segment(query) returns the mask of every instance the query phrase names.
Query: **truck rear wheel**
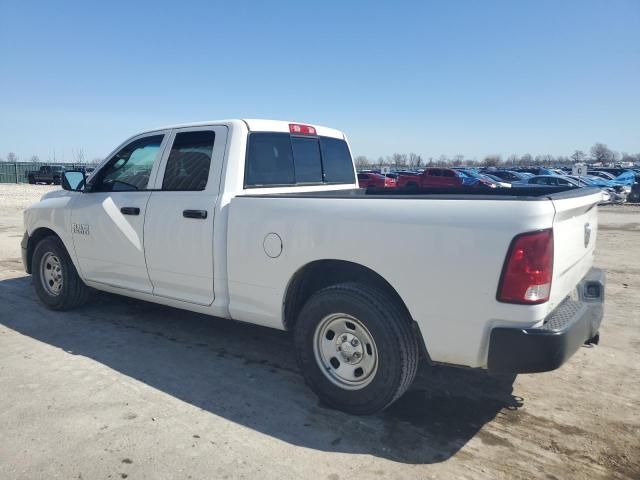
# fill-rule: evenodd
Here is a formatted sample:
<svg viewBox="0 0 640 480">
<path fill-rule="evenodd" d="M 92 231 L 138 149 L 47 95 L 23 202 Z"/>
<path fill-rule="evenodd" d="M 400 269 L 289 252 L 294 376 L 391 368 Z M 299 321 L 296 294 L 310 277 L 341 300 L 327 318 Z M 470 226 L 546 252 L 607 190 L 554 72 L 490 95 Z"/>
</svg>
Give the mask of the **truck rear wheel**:
<svg viewBox="0 0 640 480">
<path fill-rule="evenodd" d="M 53 184 L 55 185 L 59 185 L 61 184 L 61 180 L 59 176 L 55 176 L 54 178 L 53 176 Z"/>
<path fill-rule="evenodd" d="M 36 245 L 32 259 L 32 278 L 36 292 L 41 302 L 51 309 L 56 310 L 68 310 L 79 306 L 85 303 L 88 297 L 89 289 L 80 278 L 61 240 L 56 237 L 50 236 L 43 239 Z"/>
<path fill-rule="evenodd" d="M 345 283 L 325 288 L 312 295 L 300 312 L 295 328 L 294 337 L 298 362 L 307 383 L 323 402 L 329 406 L 352 414 L 363 415 L 373 414 L 385 408 L 402 395 L 412 383 L 417 370 L 419 354 L 418 342 L 410 326 L 411 320 L 399 305 L 382 291 L 366 285 L 355 283 Z"/>
<path fill-rule="evenodd" d="M 36 182 L 34 177 L 33 176 L 29 176 L 28 179 L 28 183 L 31 184 L 35 184 Z"/>
</svg>

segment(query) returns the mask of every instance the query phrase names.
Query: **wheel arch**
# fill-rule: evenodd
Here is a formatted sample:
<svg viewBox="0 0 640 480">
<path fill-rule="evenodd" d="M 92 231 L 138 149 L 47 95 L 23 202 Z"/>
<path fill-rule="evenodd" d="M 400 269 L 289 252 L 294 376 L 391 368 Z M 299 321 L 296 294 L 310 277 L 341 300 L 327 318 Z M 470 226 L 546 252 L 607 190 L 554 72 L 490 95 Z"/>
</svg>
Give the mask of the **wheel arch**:
<svg viewBox="0 0 640 480">
<path fill-rule="evenodd" d="M 47 237 L 53 237 L 57 238 L 61 241 L 75 266 L 77 270 L 77 267 L 73 253 L 73 251 L 65 242 L 62 236 L 57 233 L 54 229 L 46 226 L 41 226 L 36 228 L 29 234 L 27 244 L 27 249 L 25 270 L 29 274 L 31 274 L 33 269 L 32 260 L 35 249 L 38 243 Z"/>
<path fill-rule="evenodd" d="M 291 278 L 285 292 L 283 307 L 283 322 L 286 330 L 293 330 L 297 316 L 305 302 L 317 291 L 329 286 L 347 282 L 356 282 L 373 286 L 385 292 L 406 314 L 407 318 L 412 318 L 406 304 L 395 288 L 383 277 L 378 273 L 366 266 L 345 260 L 325 259 L 310 262 L 299 268 Z"/>
</svg>

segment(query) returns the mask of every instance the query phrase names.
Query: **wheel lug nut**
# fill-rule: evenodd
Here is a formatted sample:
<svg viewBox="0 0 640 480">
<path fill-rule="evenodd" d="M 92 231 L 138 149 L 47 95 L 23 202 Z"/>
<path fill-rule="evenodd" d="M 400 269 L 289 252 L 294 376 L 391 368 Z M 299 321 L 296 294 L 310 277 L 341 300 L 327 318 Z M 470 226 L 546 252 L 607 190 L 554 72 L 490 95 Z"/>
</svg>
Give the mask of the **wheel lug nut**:
<svg viewBox="0 0 640 480">
<path fill-rule="evenodd" d="M 351 345 L 355 347 L 359 345 L 359 340 L 357 338 L 353 338 L 351 342 Z"/>
<path fill-rule="evenodd" d="M 345 342 L 348 340 L 348 337 L 345 335 L 342 336 L 342 341 Z"/>
</svg>

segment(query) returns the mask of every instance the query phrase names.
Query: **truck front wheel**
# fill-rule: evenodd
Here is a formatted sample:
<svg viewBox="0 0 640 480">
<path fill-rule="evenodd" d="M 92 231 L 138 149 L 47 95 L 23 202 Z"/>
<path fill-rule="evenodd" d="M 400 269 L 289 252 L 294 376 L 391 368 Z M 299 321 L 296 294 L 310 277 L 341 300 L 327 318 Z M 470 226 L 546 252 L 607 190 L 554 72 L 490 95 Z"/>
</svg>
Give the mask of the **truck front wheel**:
<svg viewBox="0 0 640 480">
<path fill-rule="evenodd" d="M 49 236 L 40 241 L 35 248 L 32 259 L 32 278 L 36 292 L 41 302 L 51 309 L 56 310 L 68 310 L 79 306 L 85 303 L 88 297 L 89 289 L 80 278 L 63 244 L 59 238 L 53 236 Z"/>
<path fill-rule="evenodd" d="M 28 178 L 28 183 L 31 184 L 35 184 L 36 182 L 34 177 L 30 175 Z"/>
<path fill-rule="evenodd" d="M 296 323 L 294 335 L 297 358 L 306 382 L 324 403 L 333 408 L 357 415 L 369 415 L 384 409 L 402 395 L 412 383 L 418 367 L 419 350 L 417 340 L 410 324 L 411 320 L 399 305 L 381 290 L 358 283 L 345 283 L 325 288 L 313 294 L 301 310 Z"/>
<path fill-rule="evenodd" d="M 59 176 L 55 176 L 54 178 L 53 176 L 53 184 L 55 185 L 59 185 L 61 184 L 61 180 Z"/>
</svg>

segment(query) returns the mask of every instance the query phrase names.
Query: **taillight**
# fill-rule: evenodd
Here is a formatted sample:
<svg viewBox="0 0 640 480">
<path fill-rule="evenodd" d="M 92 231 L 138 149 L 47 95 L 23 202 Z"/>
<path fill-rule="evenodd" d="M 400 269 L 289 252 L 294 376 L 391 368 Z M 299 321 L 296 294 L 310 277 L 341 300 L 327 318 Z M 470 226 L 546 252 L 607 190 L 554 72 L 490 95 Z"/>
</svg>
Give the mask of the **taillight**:
<svg viewBox="0 0 640 480">
<path fill-rule="evenodd" d="M 553 229 L 548 229 L 535 232 L 526 233 L 516 236 L 512 241 L 506 257 L 498 290 L 497 300 L 502 302 L 524 304 L 538 304 L 548 301 L 551 289 L 553 266 Z"/>
<path fill-rule="evenodd" d="M 392 178 L 385 178 L 385 186 L 390 187 L 392 187 L 396 185 L 396 180 Z"/>
<path fill-rule="evenodd" d="M 307 135 L 316 135 L 316 130 L 313 126 L 297 124 L 289 124 L 290 133 L 296 134 Z"/>
</svg>

